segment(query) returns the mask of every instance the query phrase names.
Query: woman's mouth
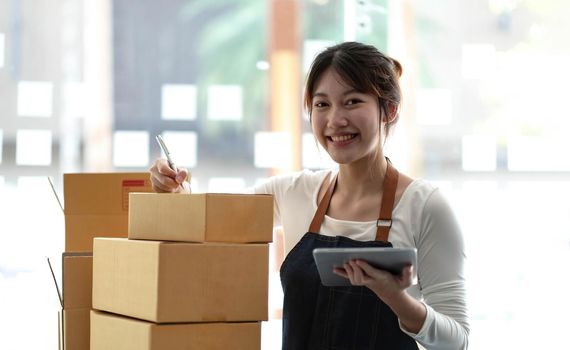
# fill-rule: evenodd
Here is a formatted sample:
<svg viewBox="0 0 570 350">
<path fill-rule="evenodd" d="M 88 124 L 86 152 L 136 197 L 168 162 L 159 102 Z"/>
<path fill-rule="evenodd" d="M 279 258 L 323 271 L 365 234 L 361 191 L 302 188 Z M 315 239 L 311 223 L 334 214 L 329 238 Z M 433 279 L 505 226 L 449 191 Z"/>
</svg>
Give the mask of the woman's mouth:
<svg viewBox="0 0 570 350">
<path fill-rule="evenodd" d="M 348 135 L 330 136 L 327 137 L 329 140 L 336 143 L 337 142 L 346 142 L 356 137 L 358 135 L 356 134 L 348 134 Z"/>
</svg>

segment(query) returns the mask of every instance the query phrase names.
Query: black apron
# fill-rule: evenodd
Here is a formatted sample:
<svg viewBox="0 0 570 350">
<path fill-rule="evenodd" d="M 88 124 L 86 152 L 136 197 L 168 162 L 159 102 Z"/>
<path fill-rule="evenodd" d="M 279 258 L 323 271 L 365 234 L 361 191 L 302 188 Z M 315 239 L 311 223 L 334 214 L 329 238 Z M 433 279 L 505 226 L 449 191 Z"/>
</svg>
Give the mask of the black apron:
<svg viewBox="0 0 570 350">
<path fill-rule="evenodd" d="M 329 187 L 325 195 L 319 204 L 311 224 L 309 230 L 289 253 L 282 265 L 280 272 L 284 295 L 283 316 L 283 350 L 318 350 L 331 349 L 340 350 L 381 349 L 418 349 L 416 342 L 410 337 L 401 331 L 397 318 L 390 308 L 368 288 L 363 286 L 337 287 L 326 287 L 321 284 L 312 253 L 314 248 L 347 247 L 392 247 L 388 240 L 396 189 L 398 181 L 398 172 L 389 162 L 384 182 L 384 192 L 381 204 L 376 240 L 364 242 L 341 236 L 332 237 L 319 234 L 321 224 L 328 209 L 336 183 L 336 175 Z"/>
</svg>

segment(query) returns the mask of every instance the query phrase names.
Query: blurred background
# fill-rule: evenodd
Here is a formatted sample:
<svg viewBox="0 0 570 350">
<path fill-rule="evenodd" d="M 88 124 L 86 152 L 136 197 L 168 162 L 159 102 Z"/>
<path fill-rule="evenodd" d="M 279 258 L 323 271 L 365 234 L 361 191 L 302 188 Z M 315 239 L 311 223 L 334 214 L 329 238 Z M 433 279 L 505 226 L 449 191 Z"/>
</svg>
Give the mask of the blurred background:
<svg viewBox="0 0 570 350">
<path fill-rule="evenodd" d="M 63 213 L 46 178 L 51 178 L 60 197 L 64 172 L 145 171 L 161 154 L 153 136 L 162 134 L 177 164 L 191 169 L 194 192 L 236 192 L 278 172 L 331 167 L 331 160 L 317 147 L 301 104 L 302 87 L 310 61 L 324 47 L 350 39 L 372 44 L 402 62 L 404 99 L 401 118 L 388 142 L 388 154 L 402 172 L 428 179 L 441 188 L 455 209 L 466 239 L 468 259 L 467 272 L 471 326 L 470 349 L 526 349 L 565 348 L 570 287 L 570 219 L 570 108 L 567 102 L 570 77 L 569 2 L 553 0 L 174 0 L 152 1 L 102 0 L 0 0 L 0 330 L 0 349 L 56 349 L 58 298 L 45 257 L 58 261 L 64 248 Z M 270 321 L 263 325 L 263 349 L 279 349 L 281 296 L 278 249 L 274 244 L 270 294 Z"/>
</svg>

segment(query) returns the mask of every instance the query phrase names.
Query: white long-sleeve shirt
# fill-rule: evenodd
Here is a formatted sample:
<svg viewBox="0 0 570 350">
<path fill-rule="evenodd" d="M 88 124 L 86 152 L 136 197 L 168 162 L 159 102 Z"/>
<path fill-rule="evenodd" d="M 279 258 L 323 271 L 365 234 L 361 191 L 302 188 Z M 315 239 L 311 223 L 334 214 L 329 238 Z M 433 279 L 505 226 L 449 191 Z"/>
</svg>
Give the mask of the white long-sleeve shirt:
<svg viewBox="0 0 570 350">
<path fill-rule="evenodd" d="M 389 241 L 396 247 L 415 247 L 418 254 L 417 268 L 418 282 L 407 289 L 409 294 L 426 305 L 427 317 L 420 331 L 416 335 L 400 328 L 428 350 L 467 349 L 469 326 L 467 313 L 464 269 L 465 255 L 463 239 L 460 228 L 451 209 L 439 190 L 424 180 L 414 180 L 406 189 L 393 211 Z M 255 194 L 272 194 L 275 200 L 274 225 L 283 227 L 285 255 L 295 246 L 306 232 L 317 208 L 318 194 L 321 185 L 329 171 L 321 171 L 315 172 L 306 170 L 301 172 L 273 177 L 252 189 Z M 355 240 L 366 241 L 374 240 L 376 235 L 376 221 L 361 222 L 340 220 L 325 215 L 319 234 L 333 236 L 342 235 Z"/>
</svg>

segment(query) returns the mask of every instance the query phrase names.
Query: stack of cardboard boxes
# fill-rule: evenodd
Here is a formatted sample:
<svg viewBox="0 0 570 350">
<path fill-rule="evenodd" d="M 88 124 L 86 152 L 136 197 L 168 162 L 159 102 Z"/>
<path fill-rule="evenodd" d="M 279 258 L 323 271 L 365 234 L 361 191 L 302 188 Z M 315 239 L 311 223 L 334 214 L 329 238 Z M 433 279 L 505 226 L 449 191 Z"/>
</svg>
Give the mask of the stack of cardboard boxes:
<svg viewBox="0 0 570 350">
<path fill-rule="evenodd" d="M 130 198 L 128 239 L 112 238 L 96 238 L 94 242 L 93 263 L 93 310 L 91 314 L 91 350 L 130 349 L 261 349 L 261 321 L 268 319 L 268 242 L 272 240 L 273 197 L 265 195 L 131 193 Z"/>
<path fill-rule="evenodd" d="M 60 327 L 60 347 L 66 350 L 82 350 L 89 349 L 89 344 L 92 279 L 92 246 L 93 238 L 98 236 L 117 237 L 127 237 L 128 231 L 128 196 L 130 192 L 151 192 L 152 190 L 148 173 L 101 173 L 93 174 L 64 174 L 65 226 L 65 251 L 62 255 L 62 288 L 63 292 L 62 309 L 62 323 Z"/>
</svg>

